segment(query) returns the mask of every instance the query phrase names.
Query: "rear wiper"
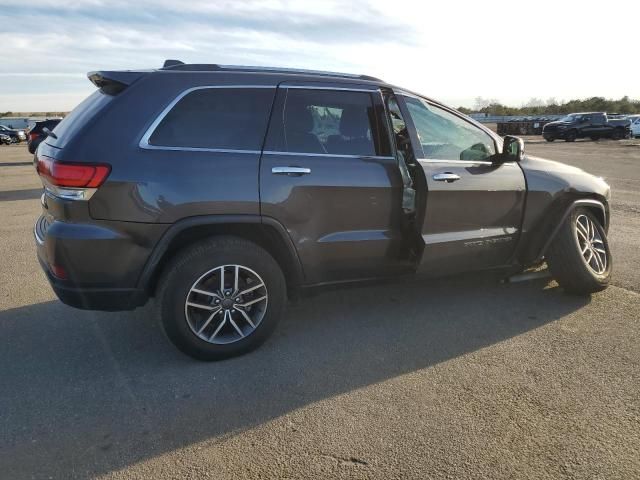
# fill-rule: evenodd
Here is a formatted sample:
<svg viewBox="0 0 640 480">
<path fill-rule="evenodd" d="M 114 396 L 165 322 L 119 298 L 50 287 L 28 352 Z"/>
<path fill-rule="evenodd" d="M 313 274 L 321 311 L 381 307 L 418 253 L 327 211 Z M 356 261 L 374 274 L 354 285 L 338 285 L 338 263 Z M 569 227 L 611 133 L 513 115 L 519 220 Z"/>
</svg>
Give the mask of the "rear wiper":
<svg viewBox="0 0 640 480">
<path fill-rule="evenodd" d="M 44 127 L 42 131 L 46 134 L 44 135 L 50 136 L 55 139 L 58 139 L 57 135 L 50 130 L 46 127 Z"/>
</svg>

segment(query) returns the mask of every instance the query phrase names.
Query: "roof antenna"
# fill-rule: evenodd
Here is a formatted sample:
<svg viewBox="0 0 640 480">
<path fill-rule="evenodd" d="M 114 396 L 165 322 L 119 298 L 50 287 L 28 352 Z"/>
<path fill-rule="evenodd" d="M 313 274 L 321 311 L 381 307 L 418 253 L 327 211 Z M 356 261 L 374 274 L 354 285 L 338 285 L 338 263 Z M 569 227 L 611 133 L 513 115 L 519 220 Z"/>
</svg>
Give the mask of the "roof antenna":
<svg viewBox="0 0 640 480">
<path fill-rule="evenodd" d="M 167 68 L 172 67 L 178 65 L 184 65 L 184 62 L 174 59 L 166 59 L 164 63 L 162 68 Z"/>
</svg>

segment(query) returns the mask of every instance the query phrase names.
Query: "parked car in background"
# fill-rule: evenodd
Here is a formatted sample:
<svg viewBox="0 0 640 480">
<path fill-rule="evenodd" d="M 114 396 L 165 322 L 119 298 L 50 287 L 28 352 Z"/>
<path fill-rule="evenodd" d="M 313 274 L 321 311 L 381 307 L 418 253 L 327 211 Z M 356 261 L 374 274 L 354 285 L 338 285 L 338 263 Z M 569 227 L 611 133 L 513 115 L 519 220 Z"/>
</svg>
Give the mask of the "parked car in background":
<svg viewBox="0 0 640 480">
<path fill-rule="evenodd" d="M 640 115 L 633 115 L 628 117 L 631 122 L 631 134 L 633 138 L 639 138 L 640 136 Z"/>
<path fill-rule="evenodd" d="M 19 143 L 26 140 L 26 135 L 23 130 L 13 129 L 7 127 L 3 125 L 0 125 L 0 134 L 6 135 L 10 137 L 12 143 Z"/>
<path fill-rule="evenodd" d="M 568 142 L 572 142 L 579 138 L 588 138 L 595 140 L 602 138 L 610 138 L 618 140 L 623 139 L 630 135 L 630 121 L 626 118 L 608 118 L 607 114 L 603 112 L 585 112 L 583 113 L 573 113 L 557 121 L 547 123 L 543 128 L 542 134 L 545 140 L 551 142 L 557 139 L 563 139 Z"/>
<path fill-rule="evenodd" d="M 606 182 L 577 168 L 524 154 L 524 142 L 516 137 L 501 137 L 463 114 L 436 101 L 369 76 L 272 68 L 211 65 L 168 61 L 158 70 L 92 72 L 88 77 L 99 89 L 68 115 L 40 145 L 36 153 L 37 170 L 44 187 L 42 213 L 33 227 L 38 258 L 56 294 L 63 302 L 83 309 L 130 310 L 156 297 L 162 326 L 173 343 L 188 355 L 207 360 L 227 358 L 256 348 L 272 333 L 285 308 L 288 295 L 317 285 L 353 283 L 378 278 L 447 275 L 472 271 L 493 271 L 507 277 L 547 261 L 552 275 L 568 293 L 587 294 L 607 288 L 613 264 L 607 239 L 610 189 Z"/>
<path fill-rule="evenodd" d="M 12 143 L 12 140 L 10 136 L 3 134 L 0 133 L 0 145 L 8 145 Z"/>
<path fill-rule="evenodd" d="M 27 139 L 29 152 L 33 154 L 36 150 L 41 141 L 47 136 L 42 130 L 46 127 L 49 131 L 53 131 L 55 127 L 60 123 L 61 119 L 48 119 L 41 121 L 37 121 L 33 127 L 29 130 Z"/>
</svg>

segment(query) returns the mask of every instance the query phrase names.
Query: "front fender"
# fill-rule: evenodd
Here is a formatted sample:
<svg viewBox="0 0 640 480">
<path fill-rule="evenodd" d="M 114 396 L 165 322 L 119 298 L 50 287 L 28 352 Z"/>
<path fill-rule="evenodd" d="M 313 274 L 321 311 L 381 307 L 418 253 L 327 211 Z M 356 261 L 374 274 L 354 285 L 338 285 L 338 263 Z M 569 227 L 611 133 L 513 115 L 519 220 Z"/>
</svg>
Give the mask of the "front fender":
<svg viewBox="0 0 640 480">
<path fill-rule="evenodd" d="M 575 207 L 582 206 L 591 208 L 608 231 L 610 188 L 602 179 L 589 174 L 577 168 L 563 164 L 534 157 L 527 157 L 521 163 L 527 182 L 527 193 L 521 238 L 515 255 L 517 263 L 527 266 L 540 261 L 562 222 Z"/>
</svg>

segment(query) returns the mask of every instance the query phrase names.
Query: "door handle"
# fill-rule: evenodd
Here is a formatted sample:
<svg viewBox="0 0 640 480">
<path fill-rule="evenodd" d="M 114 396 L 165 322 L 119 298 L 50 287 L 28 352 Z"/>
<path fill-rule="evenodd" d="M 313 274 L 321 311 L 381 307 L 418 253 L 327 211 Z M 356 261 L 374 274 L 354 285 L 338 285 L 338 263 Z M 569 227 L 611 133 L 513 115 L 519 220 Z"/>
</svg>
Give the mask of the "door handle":
<svg viewBox="0 0 640 480">
<path fill-rule="evenodd" d="M 460 176 L 456 174 L 449 172 L 446 172 L 442 173 L 438 173 L 433 175 L 433 180 L 443 182 L 451 183 L 460 179 Z"/>
<path fill-rule="evenodd" d="M 281 166 L 277 167 L 272 167 L 272 174 L 284 175 L 295 176 L 299 176 L 308 174 L 312 173 L 310 168 L 291 166 Z"/>
</svg>

